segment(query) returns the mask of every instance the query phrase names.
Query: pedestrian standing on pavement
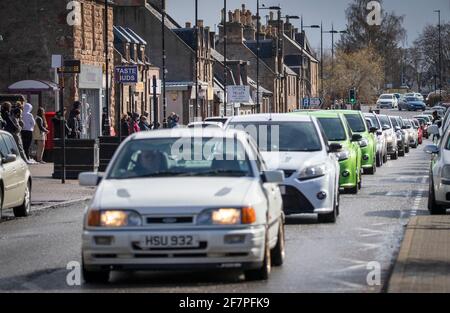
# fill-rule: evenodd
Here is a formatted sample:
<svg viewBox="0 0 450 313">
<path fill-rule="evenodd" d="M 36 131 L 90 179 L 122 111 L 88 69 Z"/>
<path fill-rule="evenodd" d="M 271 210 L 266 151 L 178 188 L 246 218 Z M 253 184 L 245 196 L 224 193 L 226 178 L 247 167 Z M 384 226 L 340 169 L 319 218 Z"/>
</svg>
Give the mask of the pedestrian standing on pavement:
<svg viewBox="0 0 450 313">
<path fill-rule="evenodd" d="M 141 131 L 147 131 L 151 130 L 150 126 L 147 121 L 147 119 L 143 114 L 140 118 L 139 126 Z"/>
<path fill-rule="evenodd" d="M 130 124 L 129 123 L 129 118 L 127 114 L 125 114 L 122 116 L 121 123 L 121 134 L 122 140 L 127 137 L 128 137 L 129 133 Z"/>
<path fill-rule="evenodd" d="M 49 132 L 47 123 L 45 117 L 45 112 L 44 108 L 40 107 L 39 107 L 35 121 L 35 127 L 33 133 L 33 138 L 35 141 L 37 148 L 36 157 L 36 161 L 42 164 L 45 164 L 44 160 L 43 162 L 43 157 L 45 145 L 47 139 L 47 135 Z"/>
<path fill-rule="evenodd" d="M 80 125 L 79 124 L 81 120 L 80 119 L 81 112 L 77 109 L 73 109 L 70 113 L 69 118 L 67 122 L 67 124 L 70 129 L 68 136 L 69 139 L 80 139 L 81 137 Z"/>
<path fill-rule="evenodd" d="M 35 125 L 35 120 L 32 113 L 31 114 L 33 107 L 30 103 L 25 103 L 24 107 L 23 124 L 23 128 L 21 132 L 23 143 L 25 153 L 29 161 L 32 162 L 31 158 L 30 157 L 30 149 L 33 139 L 33 132 Z"/>
<path fill-rule="evenodd" d="M 169 128 L 173 128 L 177 127 L 179 122 L 179 118 L 175 112 L 172 112 L 168 118 L 168 126 Z"/>
<path fill-rule="evenodd" d="M 140 131 L 138 120 L 139 120 L 139 114 L 135 113 L 133 113 L 131 118 L 130 121 L 129 133 L 131 134 L 136 133 Z"/>
<path fill-rule="evenodd" d="M 15 130 L 12 134 L 19 150 L 19 153 L 22 158 L 27 164 L 31 164 L 27 157 L 27 156 L 24 149 L 23 144 L 21 133 L 22 128 L 20 124 L 22 123 L 23 125 L 22 116 L 22 110 L 18 107 L 17 107 L 11 111 L 11 119 L 14 125 L 14 130 Z"/>
</svg>

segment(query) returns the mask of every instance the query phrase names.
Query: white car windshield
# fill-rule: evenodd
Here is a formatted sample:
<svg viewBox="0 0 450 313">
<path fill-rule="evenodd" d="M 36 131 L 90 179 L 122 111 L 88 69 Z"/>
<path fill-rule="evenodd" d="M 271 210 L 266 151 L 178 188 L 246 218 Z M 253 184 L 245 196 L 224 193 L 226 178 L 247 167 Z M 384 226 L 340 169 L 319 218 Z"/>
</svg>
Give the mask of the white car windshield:
<svg viewBox="0 0 450 313">
<path fill-rule="evenodd" d="M 126 179 L 150 177 L 163 177 L 182 176 L 186 177 L 199 176 L 247 177 L 253 176 L 253 172 L 251 168 L 251 164 L 243 146 L 238 140 L 219 138 L 208 138 L 166 138 L 134 140 L 127 143 L 121 150 L 111 169 L 108 179 Z"/>
<path fill-rule="evenodd" d="M 393 96 L 391 95 L 381 95 L 379 99 L 386 100 L 392 100 L 393 98 Z"/>
<path fill-rule="evenodd" d="M 268 122 L 231 122 L 229 126 L 233 129 L 242 130 L 246 132 L 255 139 L 261 151 L 278 152 L 305 152 L 320 151 L 322 150 L 322 146 L 319 135 L 316 128 L 312 122 Z"/>
</svg>

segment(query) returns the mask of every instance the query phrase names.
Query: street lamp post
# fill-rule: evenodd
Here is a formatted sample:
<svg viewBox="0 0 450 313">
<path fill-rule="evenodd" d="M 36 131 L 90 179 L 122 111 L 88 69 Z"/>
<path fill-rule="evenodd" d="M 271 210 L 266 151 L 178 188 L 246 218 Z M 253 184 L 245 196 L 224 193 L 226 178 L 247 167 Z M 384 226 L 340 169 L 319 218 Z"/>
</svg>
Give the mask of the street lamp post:
<svg viewBox="0 0 450 313">
<path fill-rule="evenodd" d="M 438 67 L 439 85 L 439 89 L 440 101 L 442 101 L 442 57 L 441 37 L 441 12 L 440 10 L 436 10 L 433 12 L 438 13 L 438 37 L 439 45 L 438 43 L 439 54 Z"/>
<path fill-rule="evenodd" d="M 282 9 L 278 6 L 265 7 L 265 5 L 260 6 L 260 1 L 258 0 L 257 1 L 257 49 L 256 47 L 257 53 L 257 67 L 256 72 L 257 72 L 256 76 L 257 94 L 257 113 L 261 113 L 260 98 L 260 86 L 259 79 L 260 73 L 259 67 L 260 69 L 260 10 L 280 10 Z"/>
<path fill-rule="evenodd" d="M 104 125 L 102 125 L 102 135 L 110 135 L 110 125 L 109 121 L 110 111 L 110 102 L 109 79 L 109 23 L 109 16 L 108 12 L 109 8 L 108 1 L 110 0 L 104 0 L 105 12 L 104 30 L 105 34 L 104 38 L 105 60 L 105 73 L 106 77 L 105 84 L 105 113 L 106 117 L 104 120 Z"/>
<path fill-rule="evenodd" d="M 166 59 L 165 38 L 165 17 L 166 13 L 165 4 L 165 0 L 162 0 L 162 6 L 161 10 L 162 18 L 162 27 L 162 61 L 162 87 L 163 109 L 163 128 L 167 128 L 167 109 L 166 88 Z"/>
<path fill-rule="evenodd" d="M 227 116 L 227 104 L 228 106 L 227 100 L 228 102 L 227 95 L 228 74 L 227 69 L 227 13 L 227 4 L 226 0 L 224 0 L 224 11 L 223 32 L 223 40 L 224 48 L 223 46 L 224 54 L 224 116 Z"/>
<path fill-rule="evenodd" d="M 199 93 L 198 86 L 198 73 L 199 75 L 198 66 L 199 68 L 198 59 L 199 61 L 198 54 L 198 42 L 199 38 L 198 33 L 198 0 L 195 0 L 195 18 L 194 33 L 195 31 L 194 37 L 196 42 L 195 43 L 195 71 L 194 69 L 195 76 L 195 80 L 194 78 L 195 84 L 195 101 L 194 114 L 195 116 L 194 121 L 196 121 L 198 117 L 198 97 Z"/>
</svg>

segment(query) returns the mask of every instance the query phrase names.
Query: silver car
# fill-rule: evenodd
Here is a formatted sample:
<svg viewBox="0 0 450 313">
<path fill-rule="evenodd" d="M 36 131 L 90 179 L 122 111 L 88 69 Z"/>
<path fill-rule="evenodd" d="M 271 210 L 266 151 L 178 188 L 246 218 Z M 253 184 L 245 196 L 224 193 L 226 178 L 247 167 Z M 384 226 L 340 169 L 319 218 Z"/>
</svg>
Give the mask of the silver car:
<svg viewBox="0 0 450 313">
<path fill-rule="evenodd" d="M 379 167 L 388 161 L 388 156 L 387 137 L 383 132 L 383 128 L 377 114 L 371 113 L 365 113 L 364 115 L 369 124 L 369 129 L 373 127 L 377 129 L 376 135 L 375 137 L 377 142 L 376 161 L 376 165 Z"/>
<path fill-rule="evenodd" d="M 280 266 L 284 259 L 284 219 L 281 194 L 278 184 L 283 182 L 284 176 L 282 172 L 268 170 L 252 138 L 243 132 L 229 131 L 218 129 L 180 129 L 137 133 L 131 136 L 121 145 L 110 163 L 103 178 L 96 173 L 82 173 L 79 178 L 81 186 L 98 186 L 95 195 L 85 213 L 82 240 L 82 259 L 85 282 L 108 281 L 110 270 L 182 269 L 231 269 L 244 271 L 247 279 L 267 279 L 272 265 Z"/>
</svg>

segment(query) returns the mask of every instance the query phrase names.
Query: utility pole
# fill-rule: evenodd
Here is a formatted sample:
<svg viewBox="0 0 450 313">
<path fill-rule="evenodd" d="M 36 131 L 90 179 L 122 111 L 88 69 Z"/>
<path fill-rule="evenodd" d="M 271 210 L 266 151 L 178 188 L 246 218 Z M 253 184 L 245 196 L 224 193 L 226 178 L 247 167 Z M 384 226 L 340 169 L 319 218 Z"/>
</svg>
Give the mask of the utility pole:
<svg viewBox="0 0 450 313">
<path fill-rule="evenodd" d="M 110 135 L 110 102 L 109 79 L 109 24 L 109 16 L 108 12 L 109 8 L 108 3 L 109 0 L 104 0 L 105 12 L 104 30 L 105 34 L 104 39 L 105 40 L 104 44 L 105 56 L 105 73 L 106 77 L 105 90 L 105 104 L 106 108 L 105 112 L 106 117 L 104 123 L 105 123 L 102 127 L 102 132 L 101 130 L 102 135 Z"/>
<path fill-rule="evenodd" d="M 439 91 L 440 101 L 442 101 L 442 60 L 441 33 L 441 11 L 439 10 L 435 10 L 436 13 L 438 13 L 438 37 L 439 45 L 438 43 L 439 55 L 438 66 L 439 86 Z"/>
<path fill-rule="evenodd" d="M 257 65 L 256 74 L 257 78 L 256 81 L 257 89 L 256 94 L 257 92 L 256 99 L 257 113 L 261 113 L 260 100 L 259 76 L 260 56 L 260 6 L 260 2 L 261 1 L 257 0 L 257 39 Z"/>
<path fill-rule="evenodd" d="M 224 47 L 224 116 L 227 116 L 227 86 L 228 82 L 227 61 L 227 13 L 227 5 L 226 0 L 224 0 L 224 11 L 223 32 L 223 37 L 224 43 L 223 41 Z"/>
<path fill-rule="evenodd" d="M 161 28 L 162 34 L 162 94 L 163 104 L 162 102 L 163 108 L 163 128 L 167 128 L 167 109 L 166 88 L 166 60 L 165 39 L 165 14 L 166 16 L 165 0 L 162 0 L 162 6 L 161 10 L 162 18 L 162 26 L 161 24 L 162 30 Z"/>
<path fill-rule="evenodd" d="M 195 35 L 194 33 L 195 43 L 195 72 L 195 103 L 194 114 L 195 116 L 194 121 L 197 121 L 198 115 L 198 97 L 199 93 L 198 86 L 198 73 L 199 75 L 198 64 L 199 59 L 198 56 L 198 42 L 199 38 L 198 33 L 198 0 L 195 0 L 195 24 L 194 29 Z"/>
</svg>

